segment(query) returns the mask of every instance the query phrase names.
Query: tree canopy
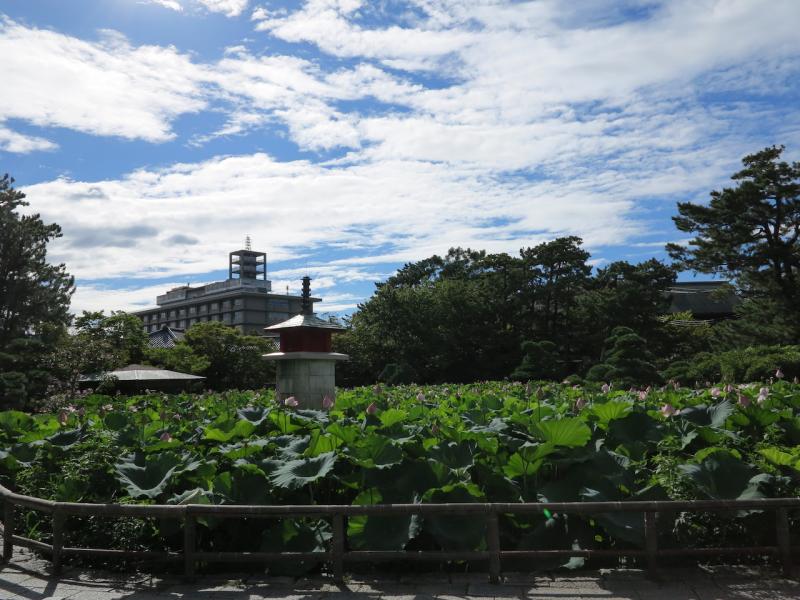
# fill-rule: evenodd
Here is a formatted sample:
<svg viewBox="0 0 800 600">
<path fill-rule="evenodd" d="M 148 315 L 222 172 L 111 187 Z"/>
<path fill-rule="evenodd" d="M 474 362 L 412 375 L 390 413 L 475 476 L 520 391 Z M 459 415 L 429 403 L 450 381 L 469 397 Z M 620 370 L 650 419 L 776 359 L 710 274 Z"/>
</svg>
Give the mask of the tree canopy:
<svg viewBox="0 0 800 600">
<path fill-rule="evenodd" d="M 70 320 L 69 305 L 75 283 L 63 264 L 54 265 L 47 261 L 47 244 L 62 235 L 59 225 L 44 223 L 38 214 L 21 214 L 19 208 L 27 206 L 25 195 L 13 187 L 14 180 L 5 174 L 0 180 L 0 406 L 23 406 L 31 397 L 43 394 L 49 381 L 43 358 L 58 337 L 63 335 Z"/>
</svg>

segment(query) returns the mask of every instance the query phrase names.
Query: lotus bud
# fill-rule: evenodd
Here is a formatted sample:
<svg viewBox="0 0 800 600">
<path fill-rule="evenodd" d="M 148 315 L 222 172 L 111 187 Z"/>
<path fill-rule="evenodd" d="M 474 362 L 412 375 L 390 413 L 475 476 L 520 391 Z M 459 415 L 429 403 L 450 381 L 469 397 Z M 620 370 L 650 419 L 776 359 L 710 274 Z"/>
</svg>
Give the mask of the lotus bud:
<svg viewBox="0 0 800 600">
<path fill-rule="evenodd" d="M 722 392 L 719 387 L 713 387 L 710 391 L 711 396 L 714 398 L 718 398 L 721 396 Z"/>
<path fill-rule="evenodd" d="M 583 409 L 586 405 L 586 400 L 582 398 L 578 398 L 575 402 L 575 407 L 576 411 L 579 411 Z"/>
<path fill-rule="evenodd" d="M 775 378 L 779 379 L 783 379 L 784 378 L 784 374 L 780 368 L 778 368 L 775 373 Z"/>
<path fill-rule="evenodd" d="M 727 384 L 724 389 L 725 389 L 725 393 L 728 394 L 732 393 L 735 389 L 733 385 L 729 384 Z"/>
<path fill-rule="evenodd" d="M 646 400 L 647 397 L 649 392 L 649 387 L 648 389 L 640 391 L 639 390 L 638 397 L 641 402 L 642 401 Z"/>
<path fill-rule="evenodd" d="M 431 432 L 434 436 L 438 435 L 439 431 L 440 431 L 439 428 L 438 424 L 434 423 L 431 428 Z"/>
<path fill-rule="evenodd" d="M 609 393 L 611 389 L 611 385 L 607 383 L 604 383 L 601 387 L 601 392 L 605 394 Z"/>
<path fill-rule="evenodd" d="M 370 415 L 374 415 L 377 411 L 377 406 L 375 402 L 371 402 L 367 408 L 366 413 Z"/>
<path fill-rule="evenodd" d="M 751 400 L 746 396 L 742 394 L 739 394 L 737 404 L 743 408 L 750 406 L 751 402 Z"/>
<path fill-rule="evenodd" d="M 417 396 L 416 397 L 417 401 L 421 403 L 425 401 L 426 398 L 423 392 L 419 392 Z"/>
<path fill-rule="evenodd" d="M 293 396 L 288 396 L 283 402 L 284 406 L 292 408 L 299 406 L 299 401 Z"/>
<path fill-rule="evenodd" d="M 68 423 L 69 414 L 67 411 L 62 409 L 63 410 L 59 411 L 58 417 L 58 421 L 60 425 L 64 426 Z"/>
<path fill-rule="evenodd" d="M 332 408 L 334 405 L 334 400 L 331 396 L 330 394 L 325 394 L 322 401 L 322 407 L 327 410 Z"/>
<path fill-rule="evenodd" d="M 679 413 L 671 404 L 667 403 L 661 407 L 660 411 L 663 416 L 667 417 L 671 417 Z"/>
<path fill-rule="evenodd" d="M 528 397 L 532 394 L 533 390 L 533 387 L 530 381 L 528 381 L 525 386 L 525 393 Z"/>
<path fill-rule="evenodd" d="M 382 392 L 382 388 L 380 384 L 377 384 L 373 386 L 373 393 L 377 395 L 380 395 Z"/>
<path fill-rule="evenodd" d="M 159 436 L 160 441 L 164 442 L 168 442 L 172 441 L 173 437 L 169 434 L 170 433 L 165 431 Z"/>
<path fill-rule="evenodd" d="M 769 389 L 766 387 L 761 387 L 757 398 L 757 402 L 759 405 L 763 403 L 767 398 L 769 394 Z"/>
<path fill-rule="evenodd" d="M 542 387 L 538 387 L 536 391 L 536 396 L 538 401 L 539 400 L 540 401 L 544 399 L 545 395 L 544 391 Z"/>
</svg>

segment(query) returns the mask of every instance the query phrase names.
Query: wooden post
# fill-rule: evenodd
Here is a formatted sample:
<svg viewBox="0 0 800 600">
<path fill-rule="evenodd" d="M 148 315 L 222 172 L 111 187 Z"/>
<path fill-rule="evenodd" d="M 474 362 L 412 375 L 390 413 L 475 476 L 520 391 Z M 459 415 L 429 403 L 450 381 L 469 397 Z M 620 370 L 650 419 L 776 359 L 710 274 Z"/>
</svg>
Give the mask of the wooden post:
<svg viewBox="0 0 800 600">
<path fill-rule="evenodd" d="M 184 517 L 184 571 L 186 580 L 192 580 L 195 576 L 195 567 L 196 567 L 194 555 L 196 547 L 196 519 L 194 515 L 188 513 L 187 511 Z"/>
<path fill-rule="evenodd" d="M 333 515 L 332 523 L 333 527 L 332 552 L 333 558 L 333 573 L 335 581 L 341 583 L 344 577 L 344 564 L 345 542 L 346 531 L 345 526 L 345 518 L 343 514 L 338 513 Z"/>
<path fill-rule="evenodd" d="M 792 558 L 790 540 L 789 522 L 788 515 L 788 509 L 784 507 L 776 509 L 776 536 L 780 559 L 784 575 L 788 577 L 792 576 Z"/>
<path fill-rule="evenodd" d="M 3 552 L 3 560 L 7 562 L 10 561 L 13 555 L 13 537 L 15 530 L 15 509 L 14 505 L 10 499 L 6 497 L 5 501 L 4 516 L 4 529 Z"/>
<path fill-rule="evenodd" d="M 493 511 L 488 514 L 487 523 L 487 544 L 490 555 L 489 562 L 489 576 L 490 583 L 496 584 L 500 582 L 501 567 L 500 550 L 499 521 L 497 513 Z"/>
<path fill-rule="evenodd" d="M 647 573 L 650 578 L 655 578 L 657 569 L 657 554 L 658 550 L 657 529 L 657 513 L 653 512 L 644 512 L 645 546 L 647 558 Z"/>
<path fill-rule="evenodd" d="M 53 573 L 57 575 L 61 573 L 64 538 L 64 527 L 66 518 L 64 514 L 59 511 L 55 511 L 52 516 L 52 531 L 53 529 L 52 555 Z"/>
</svg>

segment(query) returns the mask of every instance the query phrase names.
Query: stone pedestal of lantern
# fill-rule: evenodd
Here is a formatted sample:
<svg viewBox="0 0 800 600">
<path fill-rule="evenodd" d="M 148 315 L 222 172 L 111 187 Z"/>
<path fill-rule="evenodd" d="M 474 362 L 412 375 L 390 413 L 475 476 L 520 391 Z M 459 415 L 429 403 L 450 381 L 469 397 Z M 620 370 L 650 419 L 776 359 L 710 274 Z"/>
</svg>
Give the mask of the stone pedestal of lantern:
<svg viewBox="0 0 800 600">
<path fill-rule="evenodd" d="M 264 355 L 265 359 L 276 361 L 276 397 L 280 402 L 292 396 L 299 402 L 302 408 L 323 408 L 323 400 L 326 395 L 333 399 L 335 395 L 335 362 L 349 359 L 347 355 L 331 351 L 332 334 L 343 330 L 342 327 L 316 317 L 311 310 L 310 281 L 309 277 L 303 277 L 303 302 L 301 314 L 283 322 L 264 328 L 268 334 L 278 334 L 280 338 L 280 351 Z"/>
</svg>

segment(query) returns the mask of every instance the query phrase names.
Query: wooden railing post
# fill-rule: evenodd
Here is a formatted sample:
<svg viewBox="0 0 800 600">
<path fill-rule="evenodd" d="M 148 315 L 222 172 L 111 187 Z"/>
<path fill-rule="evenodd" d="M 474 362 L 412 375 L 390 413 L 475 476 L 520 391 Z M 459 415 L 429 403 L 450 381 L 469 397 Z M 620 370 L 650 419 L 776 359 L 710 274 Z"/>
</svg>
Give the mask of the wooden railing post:
<svg viewBox="0 0 800 600">
<path fill-rule="evenodd" d="M 52 516 L 52 528 L 53 534 L 52 549 L 52 559 L 53 571 L 56 575 L 60 574 L 62 567 L 62 560 L 64 540 L 64 535 L 65 515 L 56 509 Z"/>
<path fill-rule="evenodd" d="M 187 580 L 192 580 L 195 576 L 195 570 L 196 564 L 194 555 L 196 548 L 196 517 L 189 512 L 188 507 L 184 515 L 184 573 Z"/>
<path fill-rule="evenodd" d="M 487 544 L 490 555 L 489 560 L 489 579 L 491 583 L 499 583 L 501 572 L 499 521 L 497 512 L 493 510 L 488 514 L 487 521 Z"/>
<path fill-rule="evenodd" d="M 647 568 L 648 576 L 652 578 L 656 577 L 657 565 L 658 542 L 657 519 L 657 512 L 644 512 L 645 543 L 645 547 L 647 559 Z"/>
<path fill-rule="evenodd" d="M 334 580 L 337 582 L 342 582 L 344 577 L 344 560 L 346 531 L 345 526 L 345 518 L 343 514 L 339 513 L 334 513 L 332 519 L 333 532 L 332 547 L 332 561 Z"/>
<path fill-rule="evenodd" d="M 776 537 L 779 554 L 780 559 L 784 575 L 788 577 L 792 575 L 792 558 L 790 537 L 788 511 L 784 506 L 776 510 Z"/>
<path fill-rule="evenodd" d="M 6 497 L 5 499 L 4 516 L 4 528 L 3 551 L 3 561 L 10 561 L 13 555 L 13 538 L 15 530 L 15 508 L 13 503 L 10 498 Z"/>
</svg>

